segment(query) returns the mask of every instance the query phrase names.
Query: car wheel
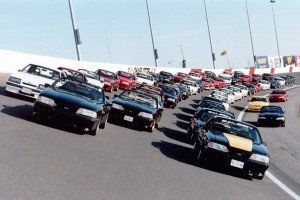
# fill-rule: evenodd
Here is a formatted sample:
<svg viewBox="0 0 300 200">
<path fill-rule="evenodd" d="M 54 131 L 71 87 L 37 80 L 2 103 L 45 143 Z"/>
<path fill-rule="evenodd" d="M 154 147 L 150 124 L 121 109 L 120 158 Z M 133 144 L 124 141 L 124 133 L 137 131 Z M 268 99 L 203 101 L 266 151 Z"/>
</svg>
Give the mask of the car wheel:
<svg viewBox="0 0 300 200">
<path fill-rule="evenodd" d="M 281 125 L 283 127 L 285 127 L 286 126 L 284 121 Z"/>
<path fill-rule="evenodd" d="M 102 129 L 104 129 L 106 126 L 108 119 L 108 115 L 104 123 L 103 123 L 98 126 Z"/>
<path fill-rule="evenodd" d="M 253 174 L 253 178 L 260 180 L 262 180 L 264 178 L 265 172 L 262 172 L 258 174 Z"/>
<path fill-rule="evenodd" d="M 95 129 L 90 131 L 90 135 L 95 136 L 96 136 L 97 133 L 99 129 L 100 123 L 101 122 L 97 122 L 97 125 Z"/>
</svg>

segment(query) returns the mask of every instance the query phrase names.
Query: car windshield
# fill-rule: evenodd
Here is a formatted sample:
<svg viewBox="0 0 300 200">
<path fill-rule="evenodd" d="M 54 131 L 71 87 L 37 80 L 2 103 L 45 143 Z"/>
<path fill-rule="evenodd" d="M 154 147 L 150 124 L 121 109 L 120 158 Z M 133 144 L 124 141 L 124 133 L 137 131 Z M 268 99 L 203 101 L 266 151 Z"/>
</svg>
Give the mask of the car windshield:
<svg viewBox="0 0 300 200">
<path fill-rule="evenodd" d="M 164 93 L 167 93 L 173 95 L 177 95 L 177 93 L 175 89 L 170 87 L 169 87 L 165 86 L 167 87 L 162 87 Z"/>
<path fill-rule="evenodd" d="M 134 79 L 134 75 L 131 74 L 126 72 L 120 71 L 118 73 L 119 76 L 125 77 L 129 79 L 133 79 L 132 80 Z"/>
<path fill-rule="evenodd" d="M 224 105 L 217 103 L 209 101 L 202 101 L 199 105 L 199 107 L 203 108 L 207 108 L 219 110 L 225 110 L 225 109 Z"/>
<path fill-rule="evenodd" d="M 137 73 L 136 76 L 141 78 L 151 80 L 151 75 L 141 73 Z"/>
<path fill-rule="evenodd" d="M 164 76 L 171 77 L 172 75 L 172 74 L 167 72 L 161 71 L 160 74 Z"/>
<path fill-rule="evenodd" d="M 285 94 L 286 92 L 282 90 L 274 90 L 274 92 L 273 90 L 271 94 Z"/>
<path fill-rule="evenodd" d="M 120 98 L 129 100 L 134 101 L 149 107 L 156 108 L 157 108 L 157 103 L 153 98 L 153 97 L 142 94 L 137 92 L 129 91 L 124 91 L 120 96 Z"/>
<path fill-rule="evenodd" d="M 259 101 L 263 102 L 267 102 L 267 99 L 263 97 L 252 97 L 250 101 L 250 102 Z"/>
<path fill-rule="evenodd" d="M 281 107 L 277 107 L 269 106 L 271 107 L 268 106 L 266 107 L 262 107 L 260 110 L 260 112 L 264 112 L 277 113 L 282 113 L 283 112 Z"/>
<path fill-rule="evenodd" d="M 68 81 L 64 83 L 61 85 L 62 82 L 58 81 L 57 81 L 54 86 L 56 88 L 65 91 L 70 92 L 74 94 L 94 100 L 102 101 L 103 103 L 104 99 L 104 94 L 102 89 L 100 88 L 93 87 L 85 84 L 75 83 L 77 82 Z"/>
<path fill-rule="evenodd" d="M 100 74 L 100 76 L 104 76 L 110 78 L 110 79 L 114 79 L 115 76 L 114 73 L 107 71 L 103 70 L 99 70 Z"/>
<path fill-rule="evenodd" d="M 246 125 L 246 124 L 228 120 L 224 119 L 220 120 L 222 121 L 218 121 L 212 124 L 210 128 L 210 131 L 215 134 L 223 134 L 223 133 L 227 134 L 234 135 L 245 138 L 249 139 L 256 143 L 261 144 L 261 138 L 258 129 L 254 127 Z"/>
<path fill-rule="evenodd" d="M 56 71 L 52 69 L 47 68 L 42 66 L 35 65 L 29 64 L 31 65 L 27 65 L 24 69 L 23 67 L 22 72 L 24 72 L 38 76 L 45 78 L 54 80 L 58 80 L 60 78 L 60 74 L 59 71 Z"/>
<path fill-rule="evenodd" d="M 204 110 L 200 112 L 195 116 L 199 119 L 204 122 L 206 122 L 211 118 L 216 115 L 226 117 L 227 117 L 229 116 L 222 113 L 210 110 Z"/>
</svg>

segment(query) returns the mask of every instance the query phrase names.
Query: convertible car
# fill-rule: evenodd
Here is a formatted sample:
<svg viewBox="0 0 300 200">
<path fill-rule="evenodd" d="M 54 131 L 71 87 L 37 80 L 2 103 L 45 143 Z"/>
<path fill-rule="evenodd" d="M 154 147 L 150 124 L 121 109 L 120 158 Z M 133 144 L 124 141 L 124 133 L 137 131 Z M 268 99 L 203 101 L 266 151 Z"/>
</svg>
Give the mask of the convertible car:
<svg viewBox="0 0 300 200">
<path fill-rule="evenodd" d="M 265 172 L 269 166 L 269 153 L 267 148 L 261 137 L 259 130 L 254 125 L 220 116 L 215 116 L 208 120 L 204 126 L 200 128 L 200 133 L 197 138 L 194 147 L 197 164 L 203 164 L 208 161 L 220 162 L 231 168 L 234 168 L 242 173 L 246 175 L 252 174 L 253 177 L 259 179 L 263 179 Z"/>
<path fill-rule="evenodd" d="M 267 97 L 263 96 L 254 96 L 249 100 L 247 101 L 249 101 L 247 110 L 250 111 L 258 111 L 260 110 L 262 106 L 267 106 L 269 105 L 269 101 Z"/>
<path fill-rule="evenodd" d="M 69 122 L 75 127 L 86 132 L 88 132 L 92 135 L 96 135 L 100 127 L 101 128 L 105 128 L 109 114 L 111 104 L 108 101 L 108 97 L 105 97 L 105 94 L 102 88 L 91 85 L 87 83 L 81 83 L 73 81 L 59 79 L 49 87 L 45 88 L 40 94 L 34 104 L 34 111 L 33 113 L 36 118 L 39 119 L 43 118 L 56 120 L 62 122 Z"/>
<path fill-rule="evenodd" d="M 112 108 L 110 114 L 110 119 L 117 122 L 126 122 L 132 124 L 138 128 L 144 128 L 150 132 L 153 132 L 155 127 L 157 127 L 158 123 L 160 120 L 163 110 L 158 104 L 156 97 L 150 96 L 151 95 L 146 95 L 140 92 L 134 91 L 124 91 L 119 95 L 115 94 L 115 98 L 112 101 Z"/>
<path fill-rule="evenodd" d="M 63 72 L 60 70 L 48 67 L 38 65 L 34 64 L 29 64 L 21 70 L 15 73 L 11 74 L 6 83 L 5 91 L 11 93 L 36 99 L 41 91 L 44 89 L 46 84 L 51 84 L 55 82 L 55 80 L 59 79 L 63 76 Z"/>
</svg>

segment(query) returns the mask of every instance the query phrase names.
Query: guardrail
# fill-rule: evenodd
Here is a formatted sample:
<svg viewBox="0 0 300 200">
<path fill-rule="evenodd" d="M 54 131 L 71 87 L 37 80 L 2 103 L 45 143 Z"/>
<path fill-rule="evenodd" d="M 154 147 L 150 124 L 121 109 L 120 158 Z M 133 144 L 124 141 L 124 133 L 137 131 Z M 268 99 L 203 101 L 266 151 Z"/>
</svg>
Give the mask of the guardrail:
<svg viewBox="0 0 300 200">
<path fill-rule="evenodd" d="M 100 69 L 104 69 L 109 70 L 115 72 L 119 70 L 125 71 L 133 73 L 142 71 L 144 72 L 148 71 L 155 72 L 166 71 L 170 72 L 174 74 L 178 72 L 183 72 L 188 73 L 191 71 L 212 71 L 218 74 L 225 70 L 230 71 L 238 70 L 250 75 L 254 74 L 254 73 L 258 74 L 267 73 L 276 74 L 285 73 L 300 72 L 300 67 L 269 68 L 259 69 L 215 69 L 189 68 L 176 68 L 164 67 L 142 66 L 138 66 L 119 64 L 102 63 L 94 62 L 80 61 L 58 58 L 36 55 L 5 50 L 0 50 L 0 73 L 11 73 L 15 72 L 24 67 L 29 63 L 34 64 L 45 66 L 50 66 L 55 68 L 60 67 L 66 67 L 74 69 L 87 69 L 93 71 Z"/>
</svg>

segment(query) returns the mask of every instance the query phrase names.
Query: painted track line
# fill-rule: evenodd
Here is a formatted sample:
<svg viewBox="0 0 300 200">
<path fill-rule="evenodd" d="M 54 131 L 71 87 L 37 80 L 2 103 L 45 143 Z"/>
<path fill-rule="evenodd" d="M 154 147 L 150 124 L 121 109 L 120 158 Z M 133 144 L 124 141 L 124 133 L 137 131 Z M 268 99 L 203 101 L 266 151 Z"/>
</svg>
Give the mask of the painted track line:
<svg viewBox="0 0 300 200">
<path fill-rule="evenodd" d="M 278 186 L 294 199 L 296 200 L 300 200 L 300 196 L 299 196 L 294 192 L 278 179 L 272 174 L 268 171 L 266 171 L 265 175 L 271 180 Z M 242 121 L 243 118 L 245 114 L 246 109 L 247 111 L 247 105 L 240 113 L 237 118 L 237 120 Z M 290 88 L 286 88 L 285 90 L 289 90 L 300 87 L 300 85 L 296 85 L 296 86 Z M 269 94 L 265 95 L 263 96 L 268 96 Z"/>
</svg>

